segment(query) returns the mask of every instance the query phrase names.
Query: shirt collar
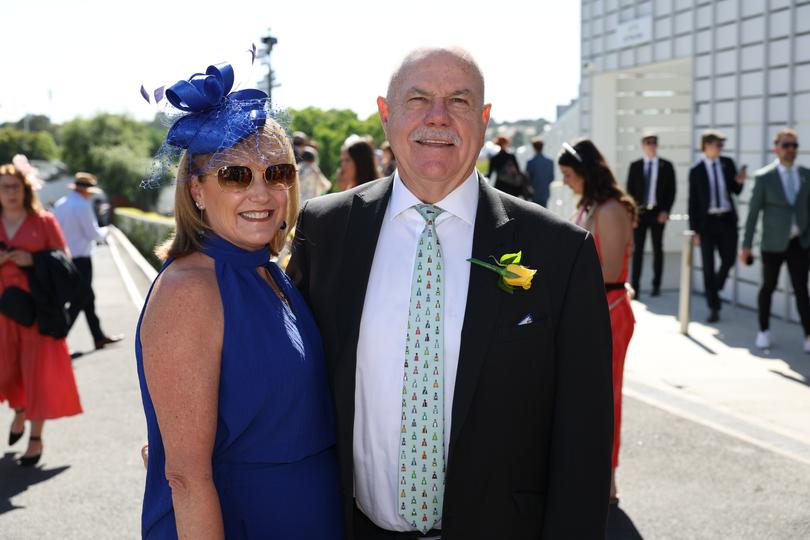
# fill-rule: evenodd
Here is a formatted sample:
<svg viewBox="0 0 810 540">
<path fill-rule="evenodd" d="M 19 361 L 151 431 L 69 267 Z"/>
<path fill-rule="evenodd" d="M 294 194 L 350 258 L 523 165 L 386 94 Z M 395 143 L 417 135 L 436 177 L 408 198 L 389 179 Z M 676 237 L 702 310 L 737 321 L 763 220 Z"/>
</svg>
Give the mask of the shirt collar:
<svg viewBox="0 0 810 540">
<path fill-rule="evenodd" d="M 782 176 L 786 174 L 794 168 L 789 168 L 785 167 L 778 159 L 776 161 L 778 170 Z"/>
<path fill-rule="evenodd" d="M 448 213 L 459 218 L 470 225 L 474 225 L 475 217 L 477 210 L 479 193 L 478 188 L 478 171 L 474 169 L 467 179 L 444 198 L 434 204 Z M 391 220 L 410 208 L 422 202 L 404 185 L 397 169 L 394 176 L 393 188 L 388 210 Z"/>
<path fill-rule="evenodd" d="M 708 158 L 704 153 L 703 160 L 706 164 L 710 166 L 714 166 L 715 163 L 720 163 L 720 156 L 719 156 L 713 160 L 709 158 Z"/>
<path fill-rule="evenodd" d="M 645 164 L 648 163 L 655 163 L 658 161 L 658 157 L 657 155 L 651 159 L 649 158 L 645 155 L 643 158 Z"/>
</svg>

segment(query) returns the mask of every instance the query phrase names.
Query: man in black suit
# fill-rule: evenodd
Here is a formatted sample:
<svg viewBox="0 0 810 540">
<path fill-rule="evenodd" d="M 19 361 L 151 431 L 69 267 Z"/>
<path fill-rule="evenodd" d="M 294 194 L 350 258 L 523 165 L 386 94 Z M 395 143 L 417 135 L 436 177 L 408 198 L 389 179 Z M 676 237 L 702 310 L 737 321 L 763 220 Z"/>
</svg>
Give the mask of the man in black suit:
<svg viewBox="0 0 810 540">
<path fill-rule="evenodd" d="M 663 269 L 663 232 L 675 199 L 676 188 L 675 171 L 672 163 L 657 156 L 658 138 L 656 133 L 648 132 L 643 135 L 641 143 L 644 157 L 632 163 L 628 171 L 627 191 L 634 198 L 639 208 L 638 223 L 634 232 L 634 248 L 631 284 L 636 293 L 636 298 L 640 298 L 640 281 L 647 230 L 651 232 L 653 252 L 653 267 L 652 296 L 659 296 Z"/>
<path fill-rule="evenodd" d="M 349 539 L 473 539 L 604 538 L 609 486 L 612 430 L 611 333 L 601 273 L 592 236 L 537 206 L 491 188 L 475 168 L 491 109 L 483 100 L 484 80 L 470 53 L 456 49 L 421 49 L 410 53 L 392 76 L 386 98 L 377 98 L 381 121 L 398 160 L 396 174 L 347 191 L 310 200 L 302 207 L 288 271 L 310 304 L 321 330 L 336 407 L 339 457 Z M 500 288 L 498 274 L 467 262 L 468 257 L 486 260 L 522 251 L 522 265 L 539 270 L 530 284 L 509 294 Z M 429 315 L 431 348 L 413 344 L 413 309 L 424 309 L 423 301 L 437 310 Z M 420 274 L 426 252 L 441 256 L 443 274 Z M 439 357 L 432 348 L 443 334 L 443 368 L 423 369 Z M 431 405 L 440 418 L 410 435 L 409 430 L 428 418 Z M 429 467 L 435 467 L 432 479 L 413 481 Z M 430 389 L 410 390 L 440 374 Z M 410 420 L 408 413 L 425 410 L 424 416 Z"/>
<path fill-rule="evenodd" d="M 733 160 L 720 155 L 725 144 L 725 137 L 720 131 L 708 130 L 703 133 L 701 140 L 703 155 L 692 167 L 689 174 L 689 199 L 688 203 L 690 228 L 695 234 L 693 242 L 701 248 L 705 293 L 710 313 L 707 322 L 718 322 L 721 303 L 718 292 L 723 289 L 729 272 L 735 261 L 738 237 L 737 224 L 738 219 L 732 195 L 742 191 L 746 175 L 744 167 L 739 173 Z M 719 254 L 721 262 L 719 270 L 715 271 L 715 249 Z"/>
</svg>

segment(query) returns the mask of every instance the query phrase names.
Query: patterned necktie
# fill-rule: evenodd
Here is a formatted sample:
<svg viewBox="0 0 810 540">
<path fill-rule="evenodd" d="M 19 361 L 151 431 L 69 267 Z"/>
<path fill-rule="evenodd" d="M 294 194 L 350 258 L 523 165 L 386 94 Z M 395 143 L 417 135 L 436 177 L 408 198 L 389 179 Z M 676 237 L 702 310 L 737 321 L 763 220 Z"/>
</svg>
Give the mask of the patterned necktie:
<svg viewBox="0 0 810 540">
<path fill-rule="evenodd" d="M 417 529 L 425 533 L 441 518 L 445 476 L 443 391 L 444 355 L 442 278 L 443 262 L 440 243 L 436 233 L 435 220 L 443 210 L 432 205 L 420 204 L 414 207 L 426 222 L 418 242 L 414 264 L 406 341 L 402 396 L 401 441 L 399 465 L 399 514 Z"/>
</svg>

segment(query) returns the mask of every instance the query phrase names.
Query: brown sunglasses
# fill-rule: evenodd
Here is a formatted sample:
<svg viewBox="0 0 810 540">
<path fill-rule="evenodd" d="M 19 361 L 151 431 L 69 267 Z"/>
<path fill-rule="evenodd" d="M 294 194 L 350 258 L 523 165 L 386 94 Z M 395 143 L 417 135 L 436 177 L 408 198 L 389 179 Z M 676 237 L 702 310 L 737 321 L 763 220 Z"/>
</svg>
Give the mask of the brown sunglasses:
<svg viewBox="0 0 810 540">
<path fill-rule="evenodd" d="M 220 168 L 217 172 L 217 179 L 220 187 L 223 191 L 236 192 L 246 191 L 252 183 L 254 175 L 253 171 L 250 167 L 241 165 L 230 165 Z M 263 177 L 269 188 L 273 190 L 288 190 L 294 185 L 296 178 L 297 170 L 294 164 L 284 163 L 269 166 L 264 172 Z"/>
</svg>

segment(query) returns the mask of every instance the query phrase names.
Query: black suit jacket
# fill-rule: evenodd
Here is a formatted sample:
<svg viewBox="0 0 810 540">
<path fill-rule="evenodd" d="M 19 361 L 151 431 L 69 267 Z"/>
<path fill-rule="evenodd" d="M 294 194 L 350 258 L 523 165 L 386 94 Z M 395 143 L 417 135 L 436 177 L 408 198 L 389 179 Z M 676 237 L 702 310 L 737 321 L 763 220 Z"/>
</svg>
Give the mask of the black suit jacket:
<svg viewBox="0 0 810 540">
<path fill-rule="evenodd" d="M 611 336 L 605 293 L 592 236 L 537 206 L 495 190 L 479 177 L 479 199 L 471 255 L 481 259 L 522 250 L 524 264 L 539 270 L 530 289 L 507 294 L 497 286 L 498 275 L 477 266 L 471 270 L 453 405 L 442 524 L 444 540 L 565 538 L 604 539 L 609 484 L 612 429 Z M 309 200 L 301 210 L 288 272 L 309 302 L 322 333 L 335 404 L 338 429 L 338 448 L 348 537 L 353 538 L 353 436 L 356 350 L 367 283 L 382 222 L 392 190 L 392 176 L 348 191 Z M 534 323 L 520 326 L 516 323 L 531 313 Z"/>
<path fill-rule="evenodd" d="M 656 182 L 656 198 L 657 208 L 661 211 L 670 213 L 675 200 L 676 188 L 676 182 L 675 171 L 672 163 L 665 159 L 658 157 L 658 174 Z M 645 206 L 647 197 L 645 186 L 644 167 L 644 159 L 640 159 L 631 163 L 628 173 L 627 186 L 627 191 L 634 199 L 639 207 Z"/>
<path fill-rule="evenodd" d="M 689 174 L 689 198 L 688 202 L 690 229 L 701 235 L 709 212 L 711 198 L 710 193 L 710 182 L 706 166 L 702 157 L 692 165 Z M 726 193 L 731 206 L 734 223 L 738 222 L 734 200 L 731 194 L 739 194 L 744 186 L 736 181 L 737 169 L 733 160 L 726 157 L 720 156 L 721 164 L 725 181 Z"/>
</svg>

